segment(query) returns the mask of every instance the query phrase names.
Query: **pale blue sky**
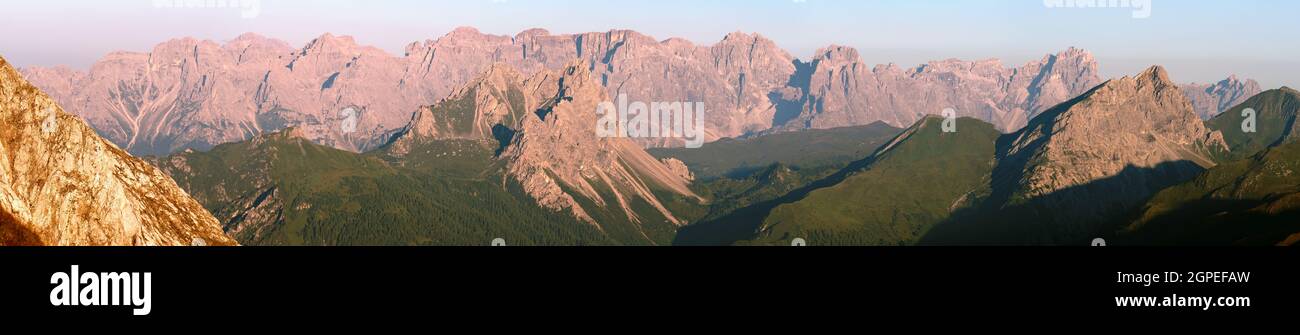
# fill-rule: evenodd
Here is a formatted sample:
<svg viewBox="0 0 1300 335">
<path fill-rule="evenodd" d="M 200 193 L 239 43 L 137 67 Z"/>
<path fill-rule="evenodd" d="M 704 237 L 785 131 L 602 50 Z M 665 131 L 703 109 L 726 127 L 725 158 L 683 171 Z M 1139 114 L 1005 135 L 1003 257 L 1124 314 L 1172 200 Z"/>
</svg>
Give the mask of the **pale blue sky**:
<svg viewBox="0 0 1300 335">
<path fill-rule="evenodd" d="M 511 35 L 534 26 L 558 33 L 634 29 L 662 39 L 680 36 L 702 44 L 712 44 L 731 31 L 759 32 L 803 59 L 822 46 L 838 44 L 859 48 L 868 63 L 896 63 L 909 67 L 929 60 L 954 57 L 967 59 L 1000 58 L 1013 65 L 1076 45 L 1098 55 L 1105 76 L 1127 75 L 1153 64 L 1167 65 L 1175 79 L 1183 82 L 1219 80 L 1233 73 L 1260 80 L 1266 88 L 1300 84 L 1300 1 L 1262 0 L 1151 0 L 1150 18 L 1136 19 L 1132 8 L 1048 8 L 1042 0 L 438 0 L 261 0 L 259 16 L 244 19 L 237 8 L 185 9 L 156 8 L 153 0 L 34 0 L 0 2 L 0 54 L 19 65 L 66 65 L 82 69 L 106 53 L 115 50 L 145 51 L 168 38 L 187 36 L 224 41 L 246 32 L 255 32 L 299 46 L 325 32 L 355 36 L 360 43 L 375 45 L 397 54 L 409 42 L 436 38 L 458 26 L 474 26 L 487 33 Z"/>
</svg>

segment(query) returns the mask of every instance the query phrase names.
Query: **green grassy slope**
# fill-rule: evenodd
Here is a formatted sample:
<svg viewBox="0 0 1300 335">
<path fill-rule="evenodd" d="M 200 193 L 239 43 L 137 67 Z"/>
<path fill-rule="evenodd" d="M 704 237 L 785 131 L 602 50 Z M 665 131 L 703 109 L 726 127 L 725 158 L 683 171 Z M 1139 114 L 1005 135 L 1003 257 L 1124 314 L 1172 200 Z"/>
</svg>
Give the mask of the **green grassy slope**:
<svg viewBox="0 0 1300 335">
<path fill-rule="evenodd" d="M 885 143 L 895 143 L 832 173 L 798 172 L 782 166 L 776 166 L 730 185 L 706 184 L 716 194 L 735 188 L 728 194 L 760 194 L 743 206 L 711 217 L 680 232 L 676 243 L 683 245 L 720 245 L 735 244 L 788 245 L 794 237 L 804 238 L 817 245 L 894 245 L 911 243 L 931 225 L 940 221 L 965 194 L 985 182 L 992 165 L 996 140 L 1000 134 L 992 125 L 973 119 L 959 119 L 956 133 L 942 133 L 942 119 L 929 118 Z"/>
<path fill-rule="evenodd" d="M 1292 134 L 1296 127 L 1296 117 L 1300 109 L 1300 92 L 1286 87 L 1264 92 L 1249 99 L 1245 102 L 1208 121 L 1207 125 L 1210 129 L 1220 131 L 1229 147 L 1230 152 L 1217 152 L 1216 157 L 1221 163 L 1250 158 L 1270 147 L 1294 141 L 1296 134 Z M 1243 111 L 1248 108 L 1256 111 L 1256 132 L 1252 133 L 1243 132 Z"/>
<path fill-rule="evenodd" d="M 379 152 L 361 155 L 316 145 L 306 140 L 273 134 L 265 139 L 219 146 L 210 152 L 182 154 L 187 168 L 183 170 L 169 165 L 174 159 L 165 159 L 160 163 L 184 187 L 220 218 L 233 224 L 250 219 L 252 227 L 234 235 L 245 245 L 488 245 L 493 238 L 503 238 L 513 245 L 566 245 L 615 244 L 605 234 L 564 214 L 548 211 L 533 204 L 518 188 L 493 172 L 491 158 L 494 144 L 468 141 L 428 142 L 400 161 Z M 250 211 L 250 207 L 267 209 Z M 271 206 L 248 205 L 265 203 Z"/>
<path fill-rule="evenodd" d="M 972 119 L 959 119 L 957 133 L 944 133 L 940 128 L 941 119 L 929 118 L 896 145 L 874 156 L 868 167 L 852 174 L 836 185 L 811 192 L 802 200 L 777 207 L 764 222 L 761 234 L 752 242 L 756 244 L 788 244 L 792 238 L 803 238 L 813 245 L 906 245 L 915 243 L 934 225 L 947 218 L 951 211 L 962 205 L 964 199 L 987 183 L 987 178 L 993 167 L 996 140 L 1000 134 L 992 125 Z"/>
<path fill-rule="evenodd" d="M 1295 142 L 1296 117 L 1300 107 L 1300 92 L 1286 87 L 1262 93 L 1207 122 L 1210 128 L 1221 132 L 1230 150 L 1215 152 L 1219 164 L 1191 181 L 1165 189 L 1150 200 L 1120 232 L 1123 243 L 1141 244 L 1208 245 L 1269 245 L 1280 244 L 1300 231 L 1300 156 L 1300 143 Z M 1247 108 L 1255 110 L 1256 132 L 1244 132 L 1242 125 L 1245 120 L 1242 112 Z"/>
<path fill-rule="evenodd" d="M 1145 206 L 1142 215 L 1122 232 L 1125 242 L 1136 244 L 1214 245 L 1244 244 L 1249 245 L 1269 245 L 1278 244 L 1300 231 L 1300 143 L 1291 143 L 1262 152 L 1252 158 L 1219 165 L 1191 181 L 1162 191 Z"/>
</svg>

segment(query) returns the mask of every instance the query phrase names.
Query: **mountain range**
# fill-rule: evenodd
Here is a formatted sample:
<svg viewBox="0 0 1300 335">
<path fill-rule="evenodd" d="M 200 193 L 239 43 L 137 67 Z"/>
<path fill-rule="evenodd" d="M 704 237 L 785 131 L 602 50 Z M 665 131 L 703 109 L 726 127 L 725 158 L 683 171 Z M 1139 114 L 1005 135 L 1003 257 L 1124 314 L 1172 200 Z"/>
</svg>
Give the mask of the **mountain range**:
<svg viewBox="0 0 1300 335">
<path fill-rule="evenodd" d="M 734 32 L 713 45 L 701 46 L 679 38 L 660 40 L 629 30 L 561 35 L 534 28 L 512 36 L 487 35 L 471 28 L 459 28 L 438 39 L 409 44 L 401 57 L 356 42 L 350 37 L 325 34 L 302 47 L 249 33 L 224 43 L 186 38 L 166 41 L 147 53 L 113 52 L 83 72 L 62 67 L 28 67 L 21 72 L 75 115 L 85 118 L 100 134 L 133 154 L 162 156 L 188 149 L 202 150 L 293 127 L 316 143 L 354 152 L 366 152 L 384 145 L 392 132 L 404 127 L 412 110 L 435 103 L 499 62 L 524 73 L 561 69 L 574 59 L 582 59 L 611 98 L 626 94 L 633 100 L 702 102 L 706 104 L 705 135 L 707 141 L 773 132 L 869 125 L 877 121 L 903 128 L 930 114 L 940 114 L 946 109 L 995 124 L 1004 133 L 1020 129 L 1032 116 L 1100 84 L 1099 65 L 1089 52 L 1073 48 L 1018 67 L 1005 67 L 999 60 L 965 61 L 950 59 L 905 69 L 894 65 L 867 66 L 852 47 L 832 46 L 819 50 L 811 60 L 798 60 L 764 36 Z M 1202 114 L 1209 116 L 1254 93 L 1259 85 L 1229 80 L 1212 87 L 1186 86 Z M 681 147 L 680 141 L 644 139 L 637 142 L 649 147 Z"/>
<path fill-rule="evenodd" d="M 1182 86 L 1185 93 L 1191 101 L 1198 115 L 1208 120 L 1229 109 L 1243 103 L 1248 99 L 1262 93 L 1261 87 L 1256 81 L 1248 79 L 1243 81 L 1234 75 L 1222 81 L 1210 85 L 1202 84 L 1186 84 Z"/>
<path fill-rule="evenodd" d="M 300 50 L 250 33 L 225 44 L 187 39 L 169 41 L 148 54 L 114 53 L 85 73 L 59 68 L 28 68 L 20 74 L 0 58 L 0 102 L 5 130 L 0 151 L 0 245 L 483 245 L 500 238 L 513 245 L 787 245 L 797 237 L 818 245 L 1074 245 L 1102 236 L 1119 244 L 1291 245 L 1299 242 L 1295 133 L 1300 94 L 1290 88 L 1262 91 L 1254 81 L 1231 78 L 1214 85 L 1177 85 L 1160 65 L 1129 77 L 1101 81 L 1093 55 L 1075 48 L 1011 69 L 996 61 L 936 61 L 909 70 L 887 65 L 867 68 L 853 48 L 825 47 L 811 61 L 796 60 L 761 36 L 736 33 L 709 47 L 677 39 L 660 41 L 628 30 L 563 36 L 531 29 L 513 37 L 487 35 L 465 27 L 437 40 L 411 44 L 403 58 L 325 34 Z M 700 100 L 711 106 L 705 116 L 707 144 L 683 149 L 679 140 L 607 137 L 596 132 L 599 106 L 623 95 L 636 99 Z"/>
</svg>

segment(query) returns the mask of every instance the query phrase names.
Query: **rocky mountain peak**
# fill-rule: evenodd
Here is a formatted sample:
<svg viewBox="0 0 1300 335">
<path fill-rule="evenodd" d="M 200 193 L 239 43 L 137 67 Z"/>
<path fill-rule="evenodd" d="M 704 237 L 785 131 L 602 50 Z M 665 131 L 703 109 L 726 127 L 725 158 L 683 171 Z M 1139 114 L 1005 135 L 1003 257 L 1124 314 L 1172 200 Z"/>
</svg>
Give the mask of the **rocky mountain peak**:
<svg viewBox="0 0 1300 335">
<path fill-rule="evenodd" d="M 1142 174 L 1141 179 L 1171 180 L 1193 174 L 1193 170 L 1215 166 L 1208 156 L 1209 147 L 1223 147 L 1222 135 L 1209 130 L 1196 115 L 1187 99 L 1170 79 L 1163 67 L 1155 66 L 1135 76 L 1111 80 L 1078 98 L 1053 108 L 1031 121 L 1028 127 L 1012 136 L 1010 145 L 1000 149 L 1008 159 L 1000 168 L 1014 167 L 1018 171 L 1021 194 L 1028 197 L 1042 196 L 1128 173 Z M 1134 200 L 1156 190 L 1133 185 Z"/>
<path fill-rule="evenodd" d="M 484 35 L 481 31 L 474 27 L 470 26 L 460 26 L 455 28 L 447 34 L 448 37 L 455 38 L 472 38 Z"/>
<path fill-rule="evenodd" d="M 1170 78 L 1167 70 L 1162 66 L 1152 66 L 1135 77 L 1139 86 L 1151 86 L 1157 89 L 1163 89 L 1176 85 Z"/>
<path fill-rule="evenodd" d="M 752 35 L 741 31 L 734 31 L 724 36 L 723 41 L 740 40 L 749 40 L 755 37 L 759 37 L 757 33 Z"/>
<path fill-rule="evenodd" d="M 855 48 L 837 45 L 832 45 L 818 50 L 813 60 L 817 62 L 833 64 L 842 64 L 859 62 L 861 61 L 861 57 L 859 53 Z"/>
<path fill-rule="evenodd" d="M 439 38 L 433 43 L 432 47 L 443 46 L 453 46 L 481 48 L 489 45 L 500 44 L 507 44 L 512 42 L 511 36 L 502 36 L 483 33 L 476 28 L 472 27 L 458 27 Z"/>
<path fill-rule="evenodd" d="M 241 34 L 229 42 L 250 42 L 248 43 L 264 41 L 274 40 L 263 35 L 253 32 L 246 32 Z"/>
<path fill-rule="evenodd" d="M 603 87 L 593 77 L 587 62 L 578 61 L 571 63 L 558 72 L 542 71 L 528 80 L 530 86 L 552 84 L 554 89 L 550 99 L 543 99 L 535 113 L 525 113 L 521 126 L 501 158 L 507 162 L 509 174 L 543 207 L 569 212 L 580 220 L 599 226 L 592 211 L 613 211 L 635 223 L 646 223 L 647 215 L 652 214 L 674 225 L 686 224 L 668 211 L 656 194 L 655 189 L 697 199 L 679 170 L 656 159 L 630 139 L 600 137 L 595 133 L 597 104 L 610 100 Z M 654 213 L 637 212 L 638 203 L 654 209 Z M 583 203 L 595 204 L 584 208 Z"/>
<path fill-rule="evenodd" d="M 346 49 L 358 46 L 353 36 L 345 35 L 336 35 L 327 32 L 309 42 L 304 48 L 306 50 L 331 48 L 342 49 Z"/>
<path fill-rule="evenodd" d="M 775 46 L 775 42 L 768 38 L 758 33 L 748 33 L 741 31 L 736 31 L 726 35 L 722 40 L 722 43 L 739 43 L 755 45 L 770 46 L 768 45 Z"/>
<path fill-rule="evenodd" d="M 272 38 L 253 32 L 246 32 L 227 42 L 225 44 L 242 45 L 281 45 L 288 47 L 288 43 L 282 40 Z"/>
<path fill-rule="evenodd" d="M 298 63 L 305 58 L 315 58 L 312 62 L 327 64 L 351 64 L 361 57 L 381 58 L 393 58 L 387 52 L 372 46 L 358 44 L 353 36 L 343 35 L 335 35 L 331 33 L 326 33 L 306 44 L 299 52 L 293 62 Z"/>
<path fill-rule="evenodd" d="M 245 53 L 251 49 L 263 50 L 279 54 L 287 54 L 294 48 L 289 44 L 282 40 L 266 37 L 262 35 L 250 32 L 242 34 L 235 38 L 223 44 L 223 48 L 236 50 L 241 53 Z"/>
<path fill-rule="evenodd" d="M 521 39 L 530 37 L 541 36 L 550 36 L 551 34 L 549 30 L 541 28 L 532 28 L 523 31 L 517 34 L 516 35 L 516 39 Z"/>
<path fill-rule="evenodd" d="M 1170 78 L 1167 71 L 1162 66 L 1153 66 L 1136 75 L 1111 80 L 1104 83 L 1082 98 L 1096 98 L 1091 100 L 1083 100 L 1087 102 L 1094 102 L 1100 99 L 1144 99 L 1155 100 L 1158 104 L 1167 105 L 1172 108 L 1180 109 L 1184 107 L 1191 109 L 1190 103 L 1185 96 L 1178 91 L 1178 87 Z M 1164 113 L 1161 115 L 1176 115 L 1181 113 Z"/>
<path fill-rule="evenodd" d="M 1083 239 L 1099 232 L 1102 223 L 1141 203 L 1163 188 L 1180 183 L 1215 165 L 1211 158 L 1214 151 L 1226 148 L 1222 133 L 1209 130 L 1195 113 L 1190 103 L 1161 67 L 1152 67 L 1137 75 L 1111 80 L 1078 97 L 1049 109 L 1028 122 L 1024 129 L 1005 136 L 998 145 L 998 164 L 993 174 L 991 205 L 997 208 L 1022 210 L 1031 213 L 1053 213 L 1041 216 L 1040 229 L 1065 240 Z"/>
<path fill-rule="evenodd" d="M 1069 48 L 1054 54 L 1045 55 L 1041 60 L 1031 64 L 1034 67 L 1039 67 L 1048 68 L 1056 72 L 1056 75 L 1066 75 L 1075 76 L 1086 75 L 1090 72 L 1094 73 L 1098 71 L 1099 65 L 1094 55 L 1089 51 L 1074 47 Z M 1092 83 L 1094 87 L 1098 83 Z"/>
<path fill-rule="evenodd" d="M 741 73 L 746 73 L 746 79 L 755 78 L 760 85 L 767 85 L 776 84 L 778 79 L 789 79 L 787 78 L 775 78 L 779 76 L 789 76 L 789 72 L 793 71 L 794 58 L 786 51 L 782 49 L 773 41 L 757 33 L 750 34 L 742 32 L 732 32 L 711 48 L 718 64 L 730 69 L 739 69 Z"/>
<path fill-rule="evenodd" d="M 1095 62 L 1095 57 L 1090 51 L 1072 46 L 1052 56 L 1058 60 L 1078 60 L 1079 63 L 1088 63 Z"/>
</svg>

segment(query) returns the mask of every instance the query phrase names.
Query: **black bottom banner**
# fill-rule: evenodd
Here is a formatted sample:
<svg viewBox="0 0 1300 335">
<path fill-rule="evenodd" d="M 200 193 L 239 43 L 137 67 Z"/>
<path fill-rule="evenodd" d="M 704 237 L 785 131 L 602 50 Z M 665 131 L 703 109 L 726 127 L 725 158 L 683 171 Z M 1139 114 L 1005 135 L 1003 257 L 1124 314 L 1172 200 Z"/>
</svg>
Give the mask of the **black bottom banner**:
<svg viewBox="0 0 1300 335">
<path fill-rule="evenodd" d="M 657 323 L 683 316 L 697 319 L 727 311 L 763 320 L 768 315 L 817 315 L 822 321 L 879 310 L 888 314 L 1033 315 L 1091 320 L 1120 316 L 1165 315 L 1190 318 L 1283 315 L 1296 312 L 1299 252 L 1289 248 L 730 248 L 368 248 L 0 248 L 4 313 L 13 320 L 56 319 L 110 319 L 134 322 L 245 320 L 286 324 L 305 322 L 296 315 L 342 323 L 365 322 L 373 319 L 470 323 L 524 317 L 562 323 L 605 314 Z"/>
</svg>

